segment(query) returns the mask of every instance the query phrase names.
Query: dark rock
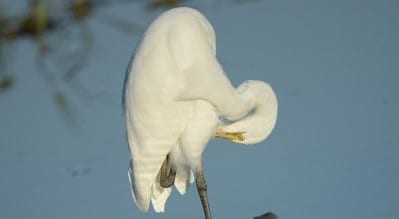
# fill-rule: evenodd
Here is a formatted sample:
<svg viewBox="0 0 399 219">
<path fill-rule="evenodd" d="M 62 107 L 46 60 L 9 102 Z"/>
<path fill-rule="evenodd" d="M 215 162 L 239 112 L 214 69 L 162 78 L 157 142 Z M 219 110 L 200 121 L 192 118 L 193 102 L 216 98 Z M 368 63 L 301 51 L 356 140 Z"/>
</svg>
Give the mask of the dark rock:
<svg viewBox="0 0 399 219">
<path fill-rule="evenodd" d="M 268 212 L 264 214 L 259 216 L 254 217 L 254 219 L 277 219 L 277 215 L 275 215 L 275 214 L 271 212 Z"/>
</svg>

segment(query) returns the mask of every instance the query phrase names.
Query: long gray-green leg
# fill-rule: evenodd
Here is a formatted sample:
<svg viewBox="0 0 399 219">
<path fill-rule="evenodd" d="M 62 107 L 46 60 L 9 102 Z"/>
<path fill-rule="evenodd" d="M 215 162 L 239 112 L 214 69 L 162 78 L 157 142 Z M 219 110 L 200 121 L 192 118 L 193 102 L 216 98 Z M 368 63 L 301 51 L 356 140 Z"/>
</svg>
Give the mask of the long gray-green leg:
<svg viewBox="0 0 399 219">
<path fill-rule="evenodd" d="M 169 154 L 168 154 L 165 159 L 161 167 L 160 174 L 160 184 L 163 188 L 167 188 L 173 185 L 175 180 L 176 175 L 176 171 L 175 167 L 173 167 L 171 162 L 170 159 Z"/>
<path fill-rule="evenodd" d="M 205 215 L 205 219 L 211 219 L 211 214 L 208 200 L 207 193 L 207 187 L 205 179 L 203 174 L 202 167 L 201 165 L 201 167 L 197 169 L 196 176 L 196 184 L 197 188 L 201 201 L 203 209 Z"/>
</svg>

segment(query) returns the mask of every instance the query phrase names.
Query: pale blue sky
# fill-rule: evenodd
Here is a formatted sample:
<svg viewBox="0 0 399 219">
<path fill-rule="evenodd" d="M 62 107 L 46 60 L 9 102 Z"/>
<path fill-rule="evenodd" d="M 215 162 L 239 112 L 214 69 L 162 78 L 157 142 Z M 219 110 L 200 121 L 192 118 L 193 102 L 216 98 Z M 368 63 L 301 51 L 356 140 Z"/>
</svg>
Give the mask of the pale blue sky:
<svg viewBox="0 0 399 219">
<path fill-rule="evenodd" d="M 301 1 L 261 0 L 244 4 L 210 1 L 193 1 L 186 4 L 201 9 L 216 29 L 218 56 L 233 84 L 237 85 L 248 78 L 268 81 L 274 88 L 279 101 L 279 115 L 277 127 L 269 139 L 263 143 L 249 147 L 219 140 L 212 140 L 203 155 L 210 202 L 214 218 L 250 218 L 270 210 L 275 212 L 283 219 L 372 219 L 376 218 L 399 219 L 398 205 L 399 201 L 399 97 L 399 1 L 339 0 L 332 1 L 308 0 Z M 79 74 L 79 80 L 100 97 L 90 101 L 77 98 L 74 92 L 62 85 L 72 100 L 77 127 L 72 129 L 64 124 L 51 100 L 51 95 L 34 62 L 35 49 L 29 40 L 19 41 L 13 53 L 12 67 L 17 81 L 15 87 L 0 95 L 0 218 L 66 219 L 109 218 L 204 218 L 195 186 L 191 186 L 186 196 L 179 196 L 175 190 L 167 203 L 165 214 L 155 214 L 152 210 L 147 214 L 140 213 L 131 199 L 127 176 L 128 158 L 120 100 L 125 69 L 132 51 L 139 38 L 138 34 L 123 34 L 94 20 L 89 23 L 96 36 L 89 65 Z M 146 27 L 163 10 L 143 11 L 139 3 L 111 7 L 101 12 L 115 14 Z"/>
</svg>

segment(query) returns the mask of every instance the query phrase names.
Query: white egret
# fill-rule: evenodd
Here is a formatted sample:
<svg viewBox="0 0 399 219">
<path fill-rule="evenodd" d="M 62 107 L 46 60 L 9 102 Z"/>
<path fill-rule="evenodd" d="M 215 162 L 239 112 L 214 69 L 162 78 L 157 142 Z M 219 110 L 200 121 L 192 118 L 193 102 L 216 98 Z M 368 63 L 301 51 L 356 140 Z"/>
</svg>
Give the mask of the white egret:
<svg viewBox="0 0 399 219">
<path fill-rule="evenodd" d="M 202 169 L 202 152 L 211 138 L 218 137 L 245 144 L 256 143 L 266 138 L 275 126 L 277 114 L 277 100 L 271 87 L 262 81 L 247 81 L 235 89 L 225 75 L 216 57 L 216 49 L 215 34 L 212 26 L 202 14 L 192 8 L 175 8 L 164 13 L 149 26 L 137 48 L 127 70 L 124 84 L 123 103 L 126 121 L 126 131 L 131 157 L 129 176 L 134 200 L 140 210 L 146 212 L 151 202 L 155 212 L 163 212 L 166 201 L 170 194 L 173 184 L 182 195 L 186 192 L 187 186 L 194 181 L 194 172 L 198 191 L 206 218 L 210 219 L 211 215 L 206 192 L 207 188 Z M 233 122 L 225 125 L 219 118 L 224 118 Z M 247 115 L 252 109 L 256 109 L 253 114 Z"/>
</svg>

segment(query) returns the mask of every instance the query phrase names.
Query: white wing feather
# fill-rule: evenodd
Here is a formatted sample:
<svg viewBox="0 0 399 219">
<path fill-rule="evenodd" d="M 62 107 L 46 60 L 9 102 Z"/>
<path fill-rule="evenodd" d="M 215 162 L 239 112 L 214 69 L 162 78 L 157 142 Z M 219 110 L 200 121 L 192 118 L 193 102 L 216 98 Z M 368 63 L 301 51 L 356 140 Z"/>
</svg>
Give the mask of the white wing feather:
<svg viewBox="0 0 399 219">
<path fill-rule="evenodd" d="M 177 169 L 175 181 L 175 184 L 174 184 L 178 192 L 182 195 L 184 195 L 189 185 L 190 184 L 194 182 L 194 177 L 193 173 L 191 169 L 187 168 L 178 167 Z"/>
</svg>

